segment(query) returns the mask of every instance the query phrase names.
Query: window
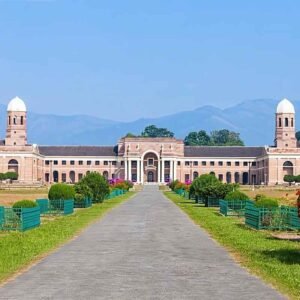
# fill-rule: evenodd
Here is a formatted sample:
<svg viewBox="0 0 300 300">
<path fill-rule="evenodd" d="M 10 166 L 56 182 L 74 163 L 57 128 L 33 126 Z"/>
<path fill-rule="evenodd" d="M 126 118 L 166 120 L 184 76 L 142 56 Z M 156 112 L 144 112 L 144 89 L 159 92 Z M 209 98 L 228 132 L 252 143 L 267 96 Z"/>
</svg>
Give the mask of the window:
<svg viewBox="0 0 300 300">
<path fill-rule="evenodd" d="M 219 166 L 223 166 L 223 162 L 221 161 L 219 161 L 218 164 Z"/>
<path fill-rule="evenodd" d="M 62 160 L 62 165 L 66 165 L 66 160 Z"/>
<path fill-rule="evenodd" d="M 79 161 L 78 162 L 79 165 L 83 165 L 83 161 L 81 160 Z"/>
<path fill-rule="evenodd" d="M 132 173 L 132 182 L 137 182 L 137 174 L 136 173 Z"/>
<path fill-rule="evenodd" d="M 87 162 L 87 165 L 91 165 L 92 163 L 89 159 Z"/>
<path fill-rule="evenodd" d="M 193 164 L 194 166 L 198 166 L 198 161 L 194 161 Z"/>
<path fill-rule="evenodd" d="M 256 166 L 256 162 L 252 162 L 252 166 Z"/>
<path fill-rule="evenodd" d="M 21 125 L 23 125 L 24 121 L 24 117 L 22 115 L 21 117 Z"/>
<path fill-rule="evenodd" d="M 179 161 L 177 161 L 177 166 L 180 166 L 181 164 L 181 162 Z"/>
<path fill-rule="evenodd" d="M 189 181 L 190 177 L 190 175 L 189 174 L 185 174 L 185 181 Z"/>
<path fill-rule="evenodd" d="M 104 161 L 104 165 L 108 165 L 108 161 Z"/>
<path fill-rule="evenodd" d="M 13 120 L 13 124 L 16 125 L 16 117 L 14 117 Z"/>
<path fill-rule="evenodd" d="M 170 168 L 170 161 L 165 161 L 165 168 Z"/>
<path fill-rule="evenodd" d="M 121 166 L 124 166 L 124 161 L 121 161 Z"/>
<path fill-rule="evenodd" d="M 112 177 L 112 179 L 115 179 L 115 174 L 113 172 Z"/>
<path fill-rule="evenodd" d="M 45 165 L 49 165 L 50 163 L 49 159 L 48 161 L 47 159 L 45 162 Z"/>
<path fill-rule="evenodd" d="M 243 165 L 244 166 L 248 166 L 248 162 L 245 162 L 244 160 Z"/>
<path fill-rule="evenodd" d="M 285 118 L 285 127 L 288 127 L 289 125 L 288 118 Z"/>
<path fill-rule="evenodd" d="M 132 161 L 132 168 L 137 168 L 137 161 Z"/>
<path fill-rule="evenodd" d="M 56 160 L 54 160 L 53 163 L 54 165 L 58 165 L 58 161 Z"/>
<path fill-rule="evenodd" d="M 235 166 L 239 166 L 240 164 L 237 160 L 235 163 Z"/>
<path fill-rule="evenodd" d="M 11 118 L 10 115 L 8 121 L 9 125 L 11 125 Z"/>
<path fill-rule="evenodd" d="M 214 166 L 214 161 L 210 161 L 210 166 Z"/>
<path fill-rule="evenodd" d="M 70 165 L 75 165 L 75 161 L 73 160 L 71 160 L 70 163 Z"/>
<path fill-rule="evenodd" d="M 231 162 L 229 161 L 227 161 L 227 166 L 231 166 Z"/>
<path fill-rule="evenodd" d="M 223 181 L 223 174 L 219 174 L 218 177 L 219 180 L 222 181 Z"/>
<path fill-rule="evenodd" d="M 81 173 L 78 174 L 78 178 L 79 182 L 83 177 L 83 174 Z"/>
<path fill-rule="evenodd" d="M 294 127 L 294 120 L 295 119 L 291 118 L 291 127 Z"/>
<path fill-rule="evenodd" d="M 66 182 L 66 173 L 62 173 L 62 182 Z"/>
<path fill-rule="evenodd" d="M 112 161 L 112 165 L 115 166 L 117 165 L 117 161 Z"/>
<path fill-rule="evenodd" d="M 100 161 L 96 160 L 98 161 L 95 161 L 95 165 L 100 165 Z"/>
<path fill-rule="evenodd" d="M 202 161 L 202 166 L 206 166 L 206 161 Z"/>
<path fill-rule="evenodd" d="M 189 166 L 189 161 L 185 161 L 185 166 Z"/>
<path fill-rule="evenodd" d="M 148 158 L 148 166 L 153 166 L 154 164 L 154 159 L 150 158 L 149 160 Z M 165 161 L 165 165 L 166 167 L 166 163 Z"/>
<path fill-rule="evenodd" d="M 195 171 L 194 173 L 193 171 L 193 179 L 196 179 L 199 175 L 199 173 Z"/>
<path fill-rule="evenodd" d="M 49 182 L 49 173 L 45 173 L 45 181 L 48 182 Z"/>
<path fill-rule="evenodd" d="M 279 118 L 279 127 L 282 127 L 282 120 L 283 119 Z"/>
</svg>

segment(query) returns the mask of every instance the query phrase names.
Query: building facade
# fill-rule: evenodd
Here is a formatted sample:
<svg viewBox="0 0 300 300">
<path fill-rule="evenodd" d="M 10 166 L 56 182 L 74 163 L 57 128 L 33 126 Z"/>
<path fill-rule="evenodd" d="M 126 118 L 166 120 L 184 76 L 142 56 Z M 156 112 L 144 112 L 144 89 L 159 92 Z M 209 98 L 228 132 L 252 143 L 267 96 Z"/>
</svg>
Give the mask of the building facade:
<svg viewBox="0 0 300 300">
<path fill-rule="evenodd" d="M 274 146 L 264 147 L 210 146 L 185 146 L 182 140 L 170 138 L 125 137 L 120 139 L 117 145 L 113 146 L 43 146 L 27 143 L 27 112 L 26 105 L 20 98 L 16 97 L 9 102 L 7 109 L 7 127 L 5 139 L 0 142 L 0 172 L 16 171 L 19 175 L 19 181 L 27 184 L 60 182 L 75 183 L 88 173 L 95 171 L 101 173 L 108 179 L 117 178 L 126 179 L 138 183 L 159 183 L 163 184 L 176 179 L 183 181 L 192 180 L 202 174 L 213 172 L 222 182 L 234 182 L 242 184 L 266 184 L 271 185 L 282 184 L 284 175 L 300 175 L 300 151 L 295 135 L 295 110 L 293 105 L 287 98 L 279 102 L 275 115 L 275 135 Z"/>
</svg>

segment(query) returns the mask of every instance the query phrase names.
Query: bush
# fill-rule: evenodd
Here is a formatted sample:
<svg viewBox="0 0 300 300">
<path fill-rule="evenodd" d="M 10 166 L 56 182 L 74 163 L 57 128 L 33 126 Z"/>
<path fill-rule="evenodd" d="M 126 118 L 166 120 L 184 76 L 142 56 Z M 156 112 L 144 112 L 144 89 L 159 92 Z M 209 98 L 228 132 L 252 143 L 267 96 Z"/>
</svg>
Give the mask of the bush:
<svg viewBox="0 0 300 300">
<path fill-rule="evenodd" d="M 92 172 L 88 174 L 81 180 L 81 183 L 85 184 L 91 189 L 93 202 L 98 203 L 100 203 L 104 201 L 105 197 L 109 194 L 110 190 L 109 189 L 109 185 L 105 177 L 96 172 Z"/>
<path fill-rule="evenodd" d="M 176 179 L 176 180 L 173 181 L 169 183 L 169 187 L 172 191 L 173 189 L 174 191 L 176 184 L 180 181 Z"/>
<path fill-rule="evenodd" d="M 128 190 L 133 187 L 133 183 L 131 181 L 125 180 L 127 181 L 124 181 L 127 187 L 127 191 Z"/>
<path fill-rule="evenodd" d="M 255 205 L 256 207 L 271 208 L 275 208 L 279 206 L 278 201 L 276 199 L 272 199 L 264 197 L 260 198 L 257 202 L 256 200 Z"/>
<path fill-rule="evenodd" d="M 227 200 L 249 200 L 249 197 L 244 193 L 238 190 L 236 190 L 231 192 L 230 192 L 226 195 L 224 199 Z"/>
<path fill-rule="evenodd" d="M 37 206 L 37 203 L 33 201 L 29 200 L 20 200 L 22 201 L 18 201 L 14 203 L 12 207 L 15 208 L 32 208 Z"/>
<path fill-rule="evenodd" d="M 76 203 L 80 203 L 84 202 L 86 198 L 91 199 L 93 195 L 91 190 L 87 184 L 80 182 L 74 185 L 75 195 L 75 199 L 74 199 Z"/>
<path fill-rule="evenodd" d="M 14 172 L 8 172 L 4 173 L 0 173 L 0 180 L 5 180 L 9 179 L 12 180 L 17 180 L 18 178 L 18 173 Z"/>
<path fill-rule="evenodd" d="M 63 183 L 60 183 L 52 185 L 49 191 L 48 196 L 49 200 L 61 200 L 74 199 L 75 197 L 75 192 L 73 186 L 68 185 Z"/>
</svg>

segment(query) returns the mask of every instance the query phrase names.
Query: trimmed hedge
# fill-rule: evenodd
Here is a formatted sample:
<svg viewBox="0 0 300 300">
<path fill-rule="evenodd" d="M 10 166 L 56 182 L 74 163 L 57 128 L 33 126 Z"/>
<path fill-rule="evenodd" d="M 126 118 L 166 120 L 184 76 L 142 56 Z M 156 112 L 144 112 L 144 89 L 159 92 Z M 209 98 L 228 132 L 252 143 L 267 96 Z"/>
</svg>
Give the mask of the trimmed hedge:
<svg viewBox="0 0 300 300">
<path fill-rule="evenodd" d="M 249 200 L 249 197 L 244 193 L 238 190 L 230 192 L 225 196 L 224 200 Z"/>
<path fill-rule="evenodd" d="M 261 208 L 275 208 L 279 207 L 279 204 L 277 200 L 276 199 L 264 198 L 262 197 L 261 199 L 255 202 L 255 206 Z"/>
<path fill-rule="evenodd" d="M 36 202 L 29 200 L 20 200 L 22 201 L 18 201 L 14 203 L 12 207 L 15 208 L 33 208 L 38 206 Z"/>
<path fill-rule="evenodd" d="M 61 200 L 74 199 L 75 197 L 75 192 L 74 187 L 63 183 L 59 183 L 57 184 L 52 185 L 49 191 L 48 196 L 49 200 Z"/>
</svg>

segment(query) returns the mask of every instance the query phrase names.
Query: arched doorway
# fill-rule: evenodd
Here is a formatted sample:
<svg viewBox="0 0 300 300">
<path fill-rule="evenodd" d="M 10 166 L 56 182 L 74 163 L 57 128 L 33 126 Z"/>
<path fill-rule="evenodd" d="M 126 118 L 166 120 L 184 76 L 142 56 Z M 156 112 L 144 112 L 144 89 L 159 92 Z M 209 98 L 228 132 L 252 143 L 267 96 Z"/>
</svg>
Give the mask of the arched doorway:
<svg viewBox="0 0 300 300">
<path fill-rule="evenodd" d="M 288 175 L 293 175 L 293 163 L 289 161 L 285 161 L 283 164 L 283 176 Z"/>
<path fill-rule="evenodd" d="M 154 182 L 154 172 L 152 171 L 148 171 L 147 176 L 147 182 Z"/>
<path fill-rule="evenodd" d="M 18 161 L 14 159 L 10 159 L 12 160 L 9 160 L 8 165 L 8 171 L 10 172 L 14 172 L 18 174 L 18 168 L 19 170 Z"/>
<path fill-rule="evenodd" d="M 143 169 L 142 171 L 144 175 L 144 181 L 149 182 L 158 182 L 158 170 L 159 162 L 158 155 L 153 152 L 149 152 L 144 155 L 143 160 Z M 163 178 L 169 178 L 170 174 L 170 167 L 166 163 L 164 169 L 164 174 L 162 174 Z"/>
<path fill-rule="evenodd" d="M 70 171 L 69 175 L 70 181 L 70 183 L 75 183 L 75 172 L 74 171 Z"/>
<path fill-rule="evenodd" d="M 235 183 L 239 183 L 240 181 L 240 176 L 239 172 L 235 172 L 234 177 L 234 179 Z"/>
<path fill-rule="evenodd" d="M 53 181 L 57 183 L 59 179 L 59 175 L 58 171 L 53 171 Z"/>
<path fill-rule="evenodd" d="M 249 178 L 248 174 L 249 176 L 248 172 L 243 172 L 242 177 L 242 183 L 243 185 L 247 185 L 249 182 Z"/>
<path fill-rule="evenodd" d="M 227 183 L 231 183 L 232 179 L 231 178 L 231 174 L 232 173 L 228 172 L 226 174 L 226 181 Z"/>
<path fill-rule="evenodd" d="M 108 171 L 104 171 L 103 174 L 103 175 L 107 181 L 108 179 Z"/>
</svg>

